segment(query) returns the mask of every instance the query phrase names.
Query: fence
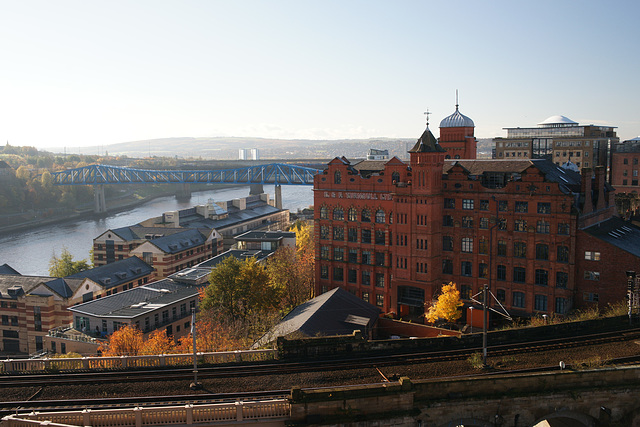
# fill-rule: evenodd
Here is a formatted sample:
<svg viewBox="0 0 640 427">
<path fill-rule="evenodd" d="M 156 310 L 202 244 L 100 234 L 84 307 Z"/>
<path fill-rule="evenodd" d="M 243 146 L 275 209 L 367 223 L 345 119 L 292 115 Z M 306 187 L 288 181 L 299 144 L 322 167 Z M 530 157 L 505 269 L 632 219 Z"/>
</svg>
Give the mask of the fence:
<svg viewBox="0 0 640 427">
<path fill-rule="evenodd" d="M 193 364 L 193 354 L 167 354 L 162 355 L 127 356 L 107 357 L 57 358 L 29 359 L 11 359 L 0 361 L 1 372 L 7 373 L 24 372 L 49 372 L 83 370 L 98 370 L 178 366 L 187 366 Z M 198 364 L 206 364 L 238 363 L 245 362 L 275 360 L 277 356 L 277 350 L 265 349 L 267 350 L 249 350 L 207 353 L 197 353 Z"/>
<path fill-rule="evenodd" d="M 284 421 L 290 419 L 290 403 L 285 399 L 274 399 L 272 400 L 198 405 L 189 404 L 182 406 L 154 407 L 139 407 L 122 409 L 100 410 L 86 409 L 82 411 L 58 412 L 35 412 L 5 416 L 0 423 L 1 427 L 53 427 L 80 426 L 105 427 L 138 427 L 172 425 L 209 425 L 213 423 L 233 423 L 251 420 L 273 420 L 281 419 L 284 427 Z"/>
</svg>

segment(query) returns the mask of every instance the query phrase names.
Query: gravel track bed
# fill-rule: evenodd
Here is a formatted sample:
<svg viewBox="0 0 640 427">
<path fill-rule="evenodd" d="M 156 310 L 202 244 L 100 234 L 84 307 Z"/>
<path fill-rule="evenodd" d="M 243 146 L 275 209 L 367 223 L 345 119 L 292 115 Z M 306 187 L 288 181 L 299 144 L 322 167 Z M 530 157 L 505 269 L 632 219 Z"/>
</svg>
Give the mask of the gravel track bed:
<svg viewBox="0 0 640 427">
<path fill-rule="evenodd" d="M 118 384 L 103 384 L 72 386 L 48 386 L 44 384 L 40 387 L 13 387 L 0 389 L 0 401 L 20 401 L 27 400 L 40 390 L 37 398 L 32 400 L 67 400 L 97 398 L 148 396 L 164 396 L 206 393 L 229 393 L 243 391 L 289 390 L 294 386 L 309 388 L 378 383 L 384 381 L 383 375 L 391 381 L 405 375 L 413 380 L 480 374 L 482 371 L 473 368 L 468 359 L 448 362 L 420 363 L 403 364 L 379 367 L 380 372 L 373 366 L 369 368 L 312 372 L 216 379 L 202 379 L 203 391 L 193 393 L 189 388 L 191 381 L 173 381 L 133 382 Z M 640 355 L 640 344 L 634 340 L 534 353 L 526 353 L 509 356 L 491 357 L 490 349 L 487 362 L 494 372 L 549 366 L 557 366 L 560 361 L 564 361 L 569 368 L 576 369 L 603 367 L 605 361 L 615 358 Z"/>
</svg>

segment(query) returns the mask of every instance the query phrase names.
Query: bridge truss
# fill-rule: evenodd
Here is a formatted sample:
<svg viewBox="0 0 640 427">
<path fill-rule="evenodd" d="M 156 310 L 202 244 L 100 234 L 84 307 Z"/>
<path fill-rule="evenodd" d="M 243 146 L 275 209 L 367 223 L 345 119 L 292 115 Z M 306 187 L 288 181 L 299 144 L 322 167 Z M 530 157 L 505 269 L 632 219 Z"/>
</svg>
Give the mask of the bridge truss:
<svg viewBox="0 0 640 427">
<path fill-rule="evenodd" d="M 93 165 L 52 173 L 55 185 L 90 185 L 113 184 L 131 184 L 208 183 L 231 184 L 269 184 L 292 185 L 312 185 L 314 175 L 320 173 L 321 169 L 285 164 L 274 163 L 234 169 L 218 170 L 147 170 L 105 165 Z"/>
</svg>

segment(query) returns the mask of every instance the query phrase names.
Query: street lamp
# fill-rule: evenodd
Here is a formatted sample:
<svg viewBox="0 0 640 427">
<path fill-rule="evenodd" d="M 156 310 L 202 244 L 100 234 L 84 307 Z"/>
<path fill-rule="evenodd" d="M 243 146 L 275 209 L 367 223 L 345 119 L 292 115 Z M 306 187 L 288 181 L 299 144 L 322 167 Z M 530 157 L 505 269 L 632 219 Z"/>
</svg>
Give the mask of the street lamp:
<svg viewBox="0 0 640 427">
<path fill-rule="evenodd" d="M 470 313 L 470 328 L 472 334 L 473 332 L 473 313 L 474 307 L 472 306 L 469 307 Z"/>
</svg>

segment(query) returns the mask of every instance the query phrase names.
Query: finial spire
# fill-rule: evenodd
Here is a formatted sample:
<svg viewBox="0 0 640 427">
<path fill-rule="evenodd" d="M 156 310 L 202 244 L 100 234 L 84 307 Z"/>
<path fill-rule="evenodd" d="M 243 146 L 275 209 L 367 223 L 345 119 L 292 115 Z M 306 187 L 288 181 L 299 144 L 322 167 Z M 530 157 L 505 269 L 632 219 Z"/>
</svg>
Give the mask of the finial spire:
<svg viewBox="0 0 640 427">
<path fill-rule="evenodd" d="M 428 129 L 429 123 L 429 115 L 433 113 L 429 112 L 429 109 L 427 108 L 426 112 L 423 113 L 427 116 L 427 122 L 426 120 L 427 127 Z"/>
<path fill-rule="evenodd" d="M 458 91 L 456 88 L 456 105 L 455 103 L 456 111 L 457 111 L 459 106 L 458 99 Z"/>
</svg>

